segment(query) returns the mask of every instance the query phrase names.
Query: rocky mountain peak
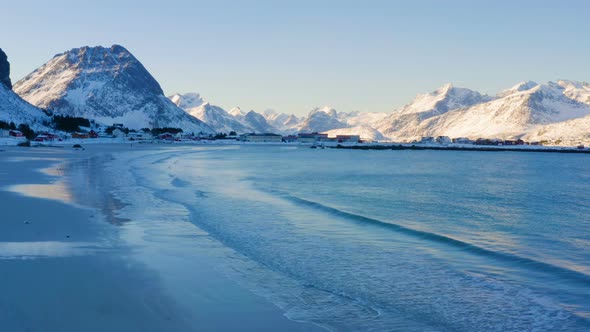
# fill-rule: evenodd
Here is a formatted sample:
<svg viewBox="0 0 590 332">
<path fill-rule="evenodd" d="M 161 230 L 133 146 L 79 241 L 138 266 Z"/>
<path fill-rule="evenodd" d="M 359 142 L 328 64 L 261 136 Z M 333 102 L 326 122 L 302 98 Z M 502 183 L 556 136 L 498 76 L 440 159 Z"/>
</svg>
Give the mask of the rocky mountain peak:
<svg viewBox="0 0 590 332">
<path fill-rule="evenodd" d="M 8 60 L 7 56 L 1 48 L 0 51 L 0 83 L 4 84 L 8 89 L 12 89 L 12 85 L 10 77 L 10 64 Z"/>
<path fill-rule="evenodd" d="M 138 129 L 148 127 L 178 127 L 190 132 L 212 133 L 211 128 L 196 118 L 189 115 L 166 98 L 159 84 L 135 56 L 122 46 L 114 45 L 110 47 L 99 46 L 75 48 L 55 56 L 45 64 L 15 84 L 14 89 L 20 96 L 35 106 L 50 110 L 57 114 L 85 117 L 104 124 L 121 123 L 130 128 Z"/>
</svg>

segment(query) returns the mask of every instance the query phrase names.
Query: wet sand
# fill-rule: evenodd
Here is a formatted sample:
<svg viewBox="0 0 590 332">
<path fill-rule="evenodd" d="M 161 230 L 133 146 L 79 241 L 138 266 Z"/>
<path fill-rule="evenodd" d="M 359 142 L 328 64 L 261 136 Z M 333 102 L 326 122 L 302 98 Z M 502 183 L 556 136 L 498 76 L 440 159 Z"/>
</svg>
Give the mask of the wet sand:
<svg viewBox="0 0 590 332">
<path fill-rule="evenodd" d="M 126 223 L 141 222 L 120 219 L 115 212 L 123 205 L 103 190 L 90 168 L 100 166 L 112 151 L 124 152 L 132 147 L 125 145 L 93 145 L 77 151 L 68 148 L 28 148 L 4 147 L 0 153 L 0 273 L 0 327 L 5 331 L 289 331 L 323 331 L 315 325 L 299 323 L 287 319 L 276 306 L 243 288 L 213 268 L 216 258 L 208 256 L 206 251 L 191 254 L 191 259 L 203 259 L 198 271 L 191 271 L 190 278 L 183 276 L 181 267 L 182 257 L 170 257 L 169 261 L 151 264 L 149 260 L 137 260 L 134 251 L 141 250 L 148 252 L 157 248 L 137 248 L 130 245 L 120 234 L 126 231 Z M 171 292 L 170 280 L 176 282 Z M 158 147 L 140 147 L 144 149 L 153 149 Z M 178 296 L 183 292 L 189 295 Z"/>
</svg>

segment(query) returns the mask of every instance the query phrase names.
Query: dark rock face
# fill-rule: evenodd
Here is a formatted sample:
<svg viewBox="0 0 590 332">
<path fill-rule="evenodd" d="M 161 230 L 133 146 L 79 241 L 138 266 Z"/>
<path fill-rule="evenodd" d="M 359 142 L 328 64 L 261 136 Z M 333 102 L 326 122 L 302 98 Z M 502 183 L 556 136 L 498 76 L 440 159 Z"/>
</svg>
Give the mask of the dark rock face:
<svg viewBox="0 0 590 332">
<path fill-rule="evenodd" d="M 7 55 L 0 48 L 0 83 L 4 84 L 8 89 L 12 89 L 12 84 L 10 78 L 10 65 L 7 59 Z"/>
</svg>

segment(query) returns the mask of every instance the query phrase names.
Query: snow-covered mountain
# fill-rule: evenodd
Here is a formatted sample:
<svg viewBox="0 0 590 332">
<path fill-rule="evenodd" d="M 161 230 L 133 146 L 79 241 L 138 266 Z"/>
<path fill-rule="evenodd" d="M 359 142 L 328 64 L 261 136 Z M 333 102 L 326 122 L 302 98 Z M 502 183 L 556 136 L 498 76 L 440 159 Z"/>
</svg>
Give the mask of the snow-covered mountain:
<svg viewBox="0 0 590 332">
<path fill-rule="evenodd" d="M 334 129 L 338 129 L 350 127 L 346 123 L 339 120 L 337 111 L 331 107 L 326 106 L 321 108 L 316 108 L 310 111 L 306 119 L 300 123 L 297 128 L 299 132 L 326 132 Z"/>
<path fill-rule="evenodd" d="M 334 108 L 327 106 L 320 108 L 316 108 L 309 112 L 308 116 L 302 120 L 296 128 L 298 132 L 315 132 L 326 133 L 332 137 L 338 135 L 360 135 L 363 140 L 371 141 L 376 140 L 382 140 L 386 138 L 377 130 L 373 127 L 375 123 L 384 118 L 387 114 L 383 113 L 337 112 Z"/>
<path fill-rule="evenodd" d="M 341 122 L 344 122 L 350 126 L 355 126 L 376 127 L 383 119 L 390 114 L 383 112 L 351 112 L 347 113 L 343 112 L 339 112 L 338 117 Z"/>
<path fill-rule="evenodd" d="M 215 132 L 228 133 L 234 131 L 239 134 L 252 132 L 252 129 L 244 124 L 219 106 L 212 105 L 204 100 L 198 93 L 188 93 L 186 94 L 176 94 L 169 97 L 172 102 L 184 110 L 189 114 L 199 119 L 211 127 Z"/>
<path fill-rule="evenodd" d="M 540 142 L 544 140 L 553 144 L 569 146 L 574 146 L 579 144 L 590 145 L 590 116 L 583 117 L 547 125 L 529 130 L 521 139 L 531 142 L 536 141 Z"/>
<path fill-rule="evenodd" d="M 6 55 L 0 48 L 0 120 L 9 123 L 13 122 L 15 125 L 26 124 L 30 126 L 34 130 L 46 130 L 48 129 L 46 125 L 50 123 L 50 118 L 40 109 L 28 103 L 12 91 L 12 86 L 10 78 L 10 66 Z"/>
<path fill-rule="evenodd" d="M 250 128 L 257 133 L 269 133 L 278 132 L 277 128 L 274 127 L 268 123 L 263 115 L 258 113 L 254 111 L 249 111 L 241 118 L 244 124 Z M 237 113 L 237 111 L 234 112 Z"/>
<path fill-rule="evenodd" d="M 448 84 L 430 93 L 419 95 L 410 103 L 390 114 L 378 113 L 339 112 L 329 107 L 314 109 L 298 127 L 299 132 L 308 131 L 326 132 L 331 135 L 342 134 L 359 134 L 366 140 L 390 139 L 396 141 L 410 141 L 428 136 L 468 137 L 473 138 L 523 138 L 540 141 L 545 140 L 555 143 L 568 144 L 572 142 L 583 142 L 589 136 L 590 126 L 590 83 L 561 80 L 540 85 L 531 81 L 522 82 L 491 97 L 469 89 L 454 87 Z"/>
<path fill-rule="evenodd" d="M 496 99 L 468 107 L 455 110 L 428 119 L 417 125 L 414 130 L 415 137 L 422 136 L 436 136 L 441 135 L 453 137 L 472 137 L 505 138 L 522 137 L 534 132 L 544 132 L 543 126 L 551 125 L 570 120 L 582 118 L 590 115 L 590 102 L 588 98 L 590 90 L 588 84 L 566 81 L 558 81 L 557 83 L 537 84 L 530 82 L 521 83 L 510 89 L 501 92 Z M 583 121 L 574 122 L 570 125 L 583 126 Z M 556 130 L 561 126 L 551 126 L 552 130 Z"/>
<path fill-rule="evenodd" d="M 85 117 L 107 125 L 121 123 L 130 128 L 159 127 L 179 127 L 188 132 L 213 133 L 212 129 L 201 121 L 185 112 L 165 97 L 159 84 L 137 59 L 122 46 L 114 45 L 110 48 L 100 47 L 87 47 L 77 48 L 57 55 L 48 62 L 15 84 L 13 89 L 24 99 L 38 107 L 52 111 L 57 114 Z"/>
<path fill-rule="evenodd" d="M 492 100 L 493 98 L 468 89 L 454 87 L 450 84 L 447 84 L 442 87 L 430 93 L 419 95 L 410 103 L 395 111 L 375 123 L 375 128 L 384 135 L 395 140 L 405 140 L 418 137 L 423 136 L 422 131 L 419 127 L 422 122 L 433 117 L 439 116 L 453 110 L 471 106 Z"/>
<path fill-rule="evenodd" d="M 261 113 L 268 123 L 275 128 L 285 133 L 290 132 L 290 133 L 295 132 L 296 127 L 301 123 L 302 119 L 298 117 L 294 114 L 278 113 L 278 112 L 274 110 L 269 109 Z"/>
<path fill-rule="evenodd" d="M 337 129 L 333 129 L 322 133 L 327 133 L 330 137 L 334 137 L 338 135 L 359 135 L 363 141 L 375 141 L 384 140 L 385 138 L 380 132 L 373 128 L 368 126 L 362 125 L 356 126 Z"/>
<path fill-rule="evenodd" d="M 291 130 L 299 125 L 303 119 L 300 118 L 293 114 L 290 114 L 285 120 L 282 125 L 286 130 Z"/>
<path fill-rule="evenodd" d="M 205 103 L 205 101 L 199 93 L 189 93 L 181 94 L 177 93 L 168 97 L 173 103 L 184 110 L 193 108 L 198 107 Z"/>
<path fill-rule="evenodd" d="M 186 94 L 176 94 L 169 97 L 172 102 L 186 111 L 186 112 L 202 121 L 218 132 L 228 133 L 234 131 L 239 134 L 244 133 L 279 133 L 283 131 L 275 127 L 268 122 L 266 115 L 276 120 L 284 116 L 271 110 L 264 111 L 265 115 L 252 111 L 247 112 L 238 107 L 234 107 L 228 112 L 218 106 L 212 105 L 204 100 L 198 93 L 188 93 Z"/>
<path fill-rule="evenodd" d="M 304 119 L 300 118 L 293 114 L 279 113 L 273 110 L 269 110 L 265 110 L 262 114 L 270 125 L 282 132 L 287 133 L 291 133 L 295 132 L 297 127 Z"/>
<path fill-rule="evenodd" d="M 279 113 L 272 109 L 267 109 L 261 113 L 269 124 L 276 127 L 280 126 L 280 125 L 290 116 L 284 113 Z"/>
<path fill-rule="evenodd" d="M 243 121 L 244 116 L 248 113 L 244 111 L 239 107 L 233 107 L 229 112 L 229 114 L 233 116 L 237 119 L 241 121 Z"/>
</svg>

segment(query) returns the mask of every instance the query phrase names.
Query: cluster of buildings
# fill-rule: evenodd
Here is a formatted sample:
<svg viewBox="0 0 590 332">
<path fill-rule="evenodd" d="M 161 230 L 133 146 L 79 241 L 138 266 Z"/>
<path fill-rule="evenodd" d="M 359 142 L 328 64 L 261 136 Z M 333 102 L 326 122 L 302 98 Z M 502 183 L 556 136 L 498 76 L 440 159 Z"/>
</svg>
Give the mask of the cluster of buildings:
<svg viewBox="0 0 590 332">
<path fill-rule="evenodd" d="M 345 143 L 360 143 L 361 139 L 359 135 L 337 135 L 334 137 L 328 137 L 328 134 L 316 133 L 301 133 L 294 135 L 283 136 L 278 134 L 270 133 L 264 133 L 258 134 L 252 133 L 250 134 L 246 134 L 239 136 L 238 140 L 246 142 L 288 142 L 311 143 L 322 143 L 326 142 Z"/>
<path fill-rule="evenodd" d="M 19 138 L 24 137 L 24 133 L 18 130 L 8 130 L 0 129 L 0 137 L 10 137 Z"/>
<path fill-rule="evenodd" d="M 40 133 L 35 137 L 34 141 L 39 142 L 46 142 L 61 141 L 69 139 L 123 138 L 131 140 L 151 140 L 174 141 L 198 140 L 209 139 L 215 139 L 218 137 L 207 137 L 195 136 L 191 134 L 179 133 L 171 133 L 165 132 L 154 136 L 150 131 L 133 131 L 125 130 L 122 125 L 114 124 L 109 132 L 92 130 L 67 134 Z M 224 136 L 223 139 L 230 139 L 246 142 L 279 142 L 319 143 L 362 143 L 360 135 L 337 135 L 334 137 L 330 137 L 326 134 L 314 132 L 315 133 L 301 133 L 294 135 L 289 135 L 285 136 L 273 133 L 250 133 L 237 136 Z M 12 137 L 19 138 L 24 137 L 23 132 L 16 130 L 0 130 L 0 137 Z"/>
<path fill-rule="evenodd" d="M 543 145 L 543 142 L 526 142 L 521 139 L 515 139 L 511 140 L 507 139 L 497 139 L 479 138 L 475 140 L 467 138 L 468 137 L 451 138 L 447 136 L 439 136 L 437 137 L 423 137 L 421 140 L 412 142 L 413 143 L 428 144 L 452 144 L 450 143 L 459 144 L 484 145 L 492 145 L 496 146 L 501 145 Z"/>
</svg>

